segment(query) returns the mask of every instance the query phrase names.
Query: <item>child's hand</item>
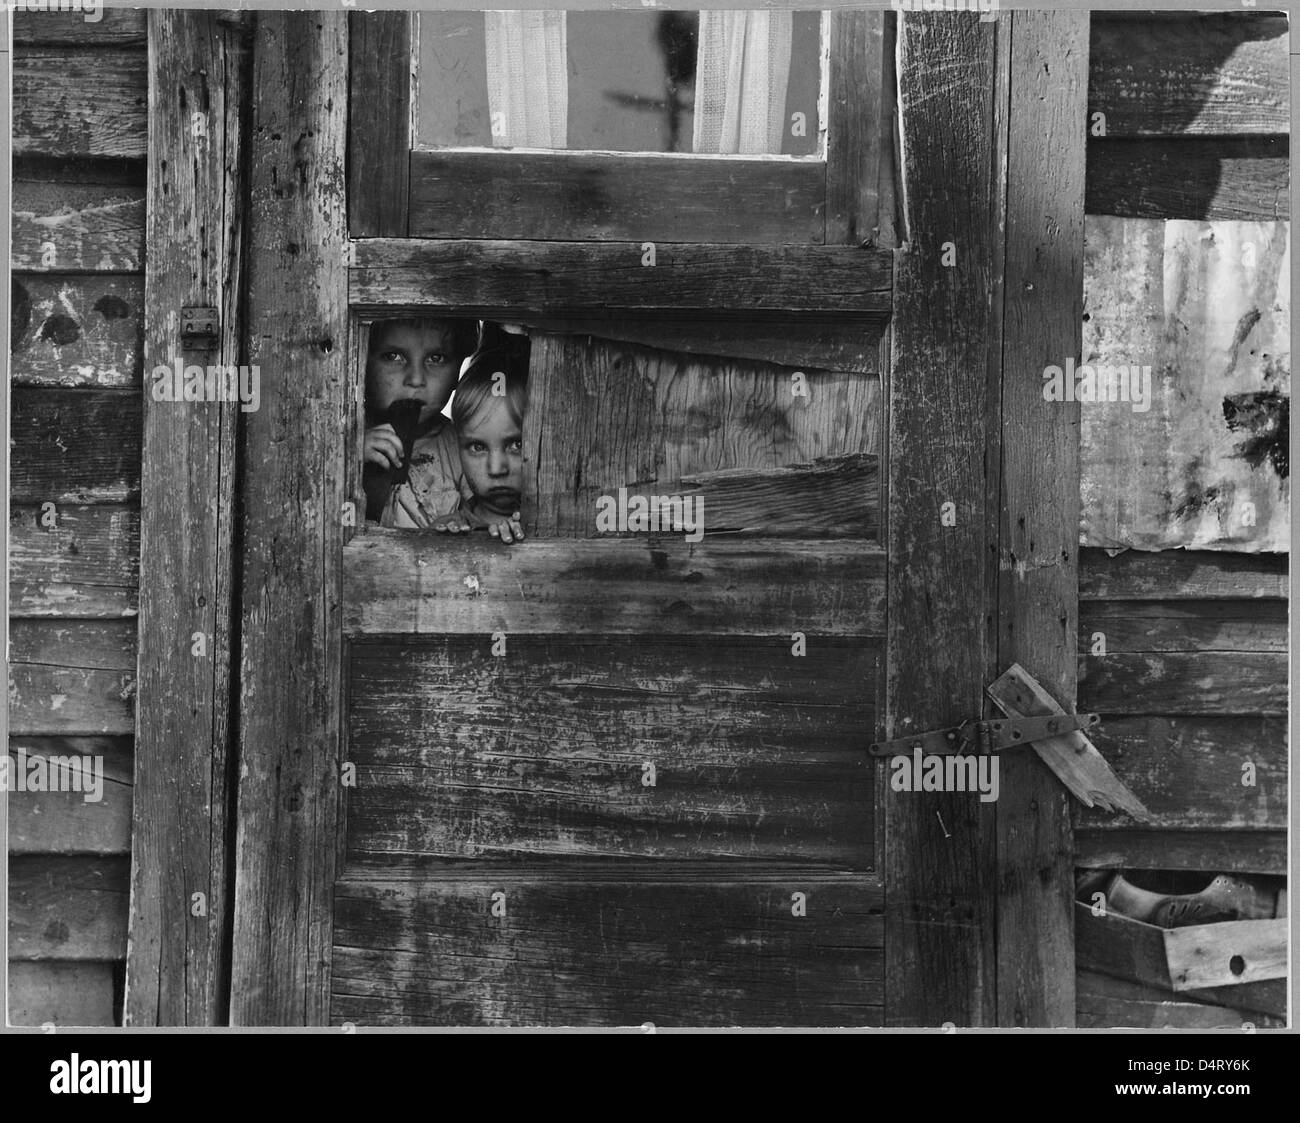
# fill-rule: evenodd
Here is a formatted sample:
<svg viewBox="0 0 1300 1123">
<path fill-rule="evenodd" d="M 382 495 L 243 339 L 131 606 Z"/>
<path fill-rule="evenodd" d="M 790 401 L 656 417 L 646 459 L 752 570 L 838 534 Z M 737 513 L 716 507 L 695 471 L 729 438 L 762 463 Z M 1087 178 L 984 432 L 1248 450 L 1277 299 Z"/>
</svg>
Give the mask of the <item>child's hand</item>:
<svg viewBox="0 0 1300 1123">
<path fill-rule="evenodd" d="M 488 531 L 491 536 L 498 537 L 506 544 L 524 541 L 524 535 L 520 522 L 520 512 L 516 511 L 509 519 L 498 516 L 488 522 Z"/>
<path fill-rule="evenodd" d="M 444 516 L 439 516 L 433 524 L 435 531 L 454 533 L 467 532 L 472 529 L 472 521 L 462 512 L 458 511 Z"/>
<path fill-rule="evenodd" d="M 386 423 L 365 430 L 363 462 L 373 463 L 385 470 L 399 468 L 402 463 L 402 443 L 392 425 Z"/>
</svg>

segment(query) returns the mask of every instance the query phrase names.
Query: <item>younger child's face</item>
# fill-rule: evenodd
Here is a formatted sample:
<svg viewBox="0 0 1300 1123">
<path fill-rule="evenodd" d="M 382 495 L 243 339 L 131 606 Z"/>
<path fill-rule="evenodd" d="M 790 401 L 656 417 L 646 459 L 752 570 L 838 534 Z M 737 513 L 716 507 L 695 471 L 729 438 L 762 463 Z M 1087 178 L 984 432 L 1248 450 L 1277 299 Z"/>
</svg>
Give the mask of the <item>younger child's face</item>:
<svg viewBox="0 0 1300 1123">
<path fill-rule="evenodd" d="M 511 515 L 520 509 L 522 485 L 522 436 L 519 425 L 513 420 L 505 398 L 488 396 L 483 406 L 459 433 L 460 459 L 468 484 L 476 497 L 498 514 Z"/>
<path fill-rule="evenodd" d="M 449 399 L 458 379 L 462 356 L 454 355 L 454 335 L 449 325 L 389 322 L 376 324 L 371 332 L 366 371 L 368 408 L 377 414 L 387 410 L 395 401 L 413 398 L 425 402 L 420 414 L 420 423 L 428 423 L 440 412 Z"/>
</svg>

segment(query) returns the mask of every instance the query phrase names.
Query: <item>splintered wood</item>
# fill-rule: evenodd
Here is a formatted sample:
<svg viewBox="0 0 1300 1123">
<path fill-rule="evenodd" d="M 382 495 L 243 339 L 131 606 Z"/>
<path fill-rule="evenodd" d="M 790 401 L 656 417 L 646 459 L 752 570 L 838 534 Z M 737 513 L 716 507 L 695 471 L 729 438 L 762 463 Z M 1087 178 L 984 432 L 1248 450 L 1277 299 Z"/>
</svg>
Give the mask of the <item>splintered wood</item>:
<svg viewBox="0 0 1300 1123">
<path fill-rule="evenodd" d="M 1100 806 L 1104 809 L 1123 812 L 1144 822 L 1150 816 L 1143 804 L 1114 774 L 1105 760 L 1084 733 L 1076 731 L 1063 736 L 1033 742 L 1034 750 L 1071 792 L 1088 807 Z M 1065 710 L 1019 664 L 1014 664 L 988 688 L 988 695 L 1007 717 L 1065 714 Z"/>
</svg>

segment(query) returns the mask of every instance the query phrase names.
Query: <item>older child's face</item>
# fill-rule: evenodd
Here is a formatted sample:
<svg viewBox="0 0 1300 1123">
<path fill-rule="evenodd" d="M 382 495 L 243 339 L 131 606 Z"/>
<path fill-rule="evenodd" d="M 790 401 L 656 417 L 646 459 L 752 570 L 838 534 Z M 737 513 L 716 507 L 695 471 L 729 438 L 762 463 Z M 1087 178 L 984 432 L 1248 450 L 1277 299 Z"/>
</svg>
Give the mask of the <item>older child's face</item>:
<svg viewBox="0 0 1300 1123">
<path fill-rule="evenodd" d="M 471 489 L 477 498 L 498 514 L 509 515 L 519 511 L 522 486 L 522 436 L 519 425 L 513 420 L 505 398 L 489 396 L 482 407 L 459 432 L 461 465 Z"/>
<path fill-rule="evenodd" d="M 454 353 L 454 335 L 449 327 L 431 323 L 419 325 L 397 322 L 375 324 L 371 333 L 366 372 L 369 409 L 376 414 L 386 410 L 397 400 L 415 398 L 425 403 L 420 415 L 421 424 L 430 421 L 440 412 L 449 399 L 457 381 L 462 357 Z"/>
</svg>

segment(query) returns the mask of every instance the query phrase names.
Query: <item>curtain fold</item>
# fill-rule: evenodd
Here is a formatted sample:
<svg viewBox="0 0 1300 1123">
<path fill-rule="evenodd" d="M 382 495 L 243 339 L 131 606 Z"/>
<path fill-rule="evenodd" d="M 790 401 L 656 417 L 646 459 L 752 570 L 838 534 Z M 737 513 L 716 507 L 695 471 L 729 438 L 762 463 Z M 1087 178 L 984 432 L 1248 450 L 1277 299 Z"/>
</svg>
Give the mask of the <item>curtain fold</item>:
<svg viewBox="0 0 1300 1123">
<path fill-rule="evenodd" d="M 791 11 L 704 11 L 700 13 L 694 119 L 694 152 L 698 154 L 761 154 L 781 152 L 785 123 L 785 103 L 789 75 L 793 21 Z"/>
<path fill-rule="evenodd" d="M 566 11 L 485 12 L 487 84 L 493 147 L 525 147 L 560 149 L 567 148 L 568 84 L 567 26 Z"/>
</svg>

